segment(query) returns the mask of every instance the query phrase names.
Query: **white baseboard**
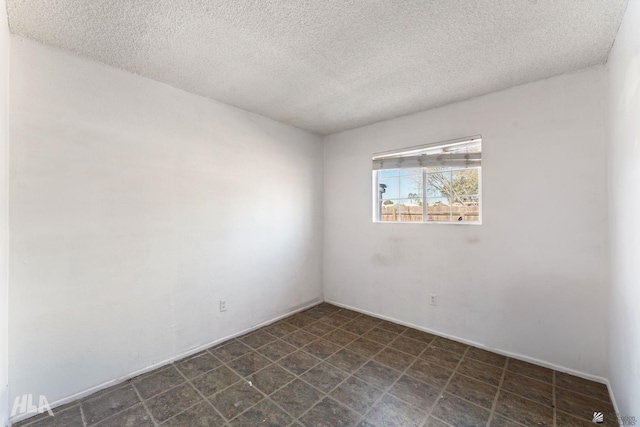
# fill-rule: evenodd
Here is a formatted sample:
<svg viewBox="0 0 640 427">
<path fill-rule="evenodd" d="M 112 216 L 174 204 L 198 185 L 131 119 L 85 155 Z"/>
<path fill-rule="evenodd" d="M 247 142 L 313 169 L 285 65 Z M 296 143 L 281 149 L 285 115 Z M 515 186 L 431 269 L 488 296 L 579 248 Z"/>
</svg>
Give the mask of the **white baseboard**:
<svg viewBox="0 0 640 427">
<path fill-rule="evenodd" d="M 106 382 L 50 403 L 50 407 L 54 409 L 66 404 L 85 397 L 104 389 L 123 383 L 128 380 L 161 367 L 166 366 L 174 362 L 226 341 L 245 334 L 273 323 L 284 318 L 305 310 L 322 303 L 322 299 L 317 299 L 303 306 L 264 322 L 258 324 L 230 335 L 196 347 L 167 359 L 153 364 L 144 368 L 128 373 L 121 377 Z M 9 426 L 32 416 L 37 415 L 37 412 L 28 412 L 30 413 L 21 414 L 9 419 Z"/>
<path fill-rule="evenodd" d="M 606 378 L 586 373 L 527 356 L 499 349 L 488 347 L 480 343 L 455 336 L 428 328 L 375 313 L 335 301 L 326 299 L 325 302 L 344 308 L 402 325 L 443 337 L 466 344 L 509 357 L 570 374 L 575 376 L 607 385 L 614 406 L 617 412 L 617 407 L 613 396 L 609 382 Z"/>
</svg>

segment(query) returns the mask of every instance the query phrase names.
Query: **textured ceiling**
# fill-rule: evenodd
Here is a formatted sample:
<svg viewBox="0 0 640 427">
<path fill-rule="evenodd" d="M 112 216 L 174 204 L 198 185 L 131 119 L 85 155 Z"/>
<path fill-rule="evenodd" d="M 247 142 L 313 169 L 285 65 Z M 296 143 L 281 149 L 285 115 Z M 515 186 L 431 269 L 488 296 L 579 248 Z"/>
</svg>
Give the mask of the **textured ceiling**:
<svg viewBox="0 0 640 427">
<path fill-rule="evenodd" d="M 628 0 L 209 0 L 7 0 L 11 32 L 122 68 L 197 94 L 203 95 L 320 134 L 327 134 L 410 113 L 605 62 Z"/>
</svg>

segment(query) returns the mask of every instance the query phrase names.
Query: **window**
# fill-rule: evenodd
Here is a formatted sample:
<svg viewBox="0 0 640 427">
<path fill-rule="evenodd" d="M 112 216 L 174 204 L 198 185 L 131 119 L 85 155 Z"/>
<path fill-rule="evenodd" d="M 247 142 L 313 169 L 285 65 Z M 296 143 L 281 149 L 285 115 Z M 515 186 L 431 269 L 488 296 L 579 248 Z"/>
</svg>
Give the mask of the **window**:
<svg viewBox="0 0 640 427">
<path fill-rule="evenodd" d="M 414 147 L 392 152 L 378 153 L 373 156 L 374 206 L 374 222 L 427 222 L 450 223 L 481 223 L 481 166 L 482 140 L 480 136 L 473 137 Z"/>
</svg>

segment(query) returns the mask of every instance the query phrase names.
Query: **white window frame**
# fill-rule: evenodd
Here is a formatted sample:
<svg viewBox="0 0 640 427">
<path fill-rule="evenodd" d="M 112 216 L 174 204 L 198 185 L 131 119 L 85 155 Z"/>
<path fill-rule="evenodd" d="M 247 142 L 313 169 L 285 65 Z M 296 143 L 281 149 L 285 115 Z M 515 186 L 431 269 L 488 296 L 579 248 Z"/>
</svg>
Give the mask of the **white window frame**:
<svg viewBox="0 0 640 427">
<path fill-rule="evenodd" d="M 411 156 L 412 152 L 419 153 L 426 150 L 465 144 L 472 142 L 483 142 L 481 134 L 468 137 L 411 147 L 396 150 L 374 153 L 372 157 L 374 168 L 372 172 L 373 202 L 373 222 L 385 224 L 444 224 L 467 225 L 481 225 L 483 218 L 482 175 L 481 156 L 483 147 L 479 156 L 467 156 L 467 160 L 462 156 L 450 156 L 446 159 L 442 156 L 420 156 L 421 160 L 415 156 Z M 431 173 L 428 169 L 436 164 L 450 168 L 449 171 L 451 178 L 455 170 L 478 169 L 478 193 L 479 221 L 440 221 L 428 220 L 427 174 Z M 422 171 L 422 221 L 400 221 L 400 215 L 398 221 L 381 221 L 381 202 L 379 188 L 379 171 L 384 169 L 375 169 L 375 162 L 386 161 L 396 162 L 400 165 L 409 164 L 404 168 L 415 168 L 420 167 Z M 391 169 L 402 169 L 401 165 Z M 450 166 L 446 163 L 452 163 L 458 166 Z M 452 209 L 454 204 L 450 203 L 450 209 Z M 432 166 L 422 166 L 423 164 Z"/>
</svg>

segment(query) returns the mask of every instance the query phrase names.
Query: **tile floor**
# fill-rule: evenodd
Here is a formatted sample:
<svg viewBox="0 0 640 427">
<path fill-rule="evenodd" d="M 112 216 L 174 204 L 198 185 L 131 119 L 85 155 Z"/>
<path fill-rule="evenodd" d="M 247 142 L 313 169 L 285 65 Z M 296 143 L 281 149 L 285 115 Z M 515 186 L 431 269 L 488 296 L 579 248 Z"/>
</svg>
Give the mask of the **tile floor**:
<svg viewBox="0 0 640 427">
<path fill-rule="evenodd" d="M 21 427 L 77 426 L 124 427 L 288 426 L 429 427 L 458 426 L 593 426 L 591 419 L 594 411 L 604 412 L 605 425 L 617 425 L 615 415 L 605 386 L 426 333 L 324 303 L 253 332 L 55 410 L 54 418 L 45 414 L 16 424 Z"/>
</svg>

